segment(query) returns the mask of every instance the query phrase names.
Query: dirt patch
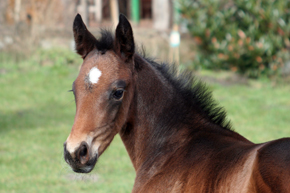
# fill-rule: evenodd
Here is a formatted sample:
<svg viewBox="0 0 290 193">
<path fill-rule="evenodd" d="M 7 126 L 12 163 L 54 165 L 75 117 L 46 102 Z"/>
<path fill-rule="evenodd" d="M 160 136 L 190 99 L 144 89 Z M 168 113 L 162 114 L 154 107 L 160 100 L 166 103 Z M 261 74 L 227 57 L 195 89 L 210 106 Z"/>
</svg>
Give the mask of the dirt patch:
<svg viewBox="0 0 290 193">
<path fill-rule="evenodd" d="M 201 80 L 208 83 L 217 83 L 224 86 L 239 85 L 250 85 L 249 80 L 248 78 L 239 74 L 233 73 L 235 72 L 218 72 L 216 73 L 220 75 L 219 76 L 209 75 L 202 75 L 198 72 L 195 73 L 196 76 Z"/>
<path fill-rule="evenodd" d="M 65 174 L 65 178 L 69 180 L 70 181 L 83 181 L 98 182 L 100 180 L 100 176 L 97 174 L 81 174 L 71 173 L 66 175 Z"/>
</svg>

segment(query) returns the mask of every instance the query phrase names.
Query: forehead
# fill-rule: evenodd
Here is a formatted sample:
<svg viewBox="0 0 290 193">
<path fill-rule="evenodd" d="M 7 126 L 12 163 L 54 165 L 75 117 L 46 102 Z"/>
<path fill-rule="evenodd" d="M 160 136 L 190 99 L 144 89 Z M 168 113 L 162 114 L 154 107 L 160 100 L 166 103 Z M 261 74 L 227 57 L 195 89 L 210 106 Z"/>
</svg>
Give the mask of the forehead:
<svg viewBox="0 0 290 193">
<path fill-rule="evenodd" d="M 84 60 L 80 70 L 80 74 L 85 73 L 95 67 L 104 72 L 113 73 L 120 68 L 120 63 L 118 60 L 118 59 L 114 53 L 110 51 L 108 51 L 104 54 L 101 53 L 95 50 L 96 51 L 92 51 Z"/>
<path fill-rule="evenodd" d="M 124 80 L 128 79 L 130 74 L 129 70 L 126 66 L 113 51 L 108 51 L 104 54 L 101 53 L 96 50 L 90 53 L 85 59 L 80 69 L 79 75 L 78 76 L 75 82 L 78 84 L 84 83 L 87 84 L 109 84 L 119 79 L 123 79 Z"/>
</svg>

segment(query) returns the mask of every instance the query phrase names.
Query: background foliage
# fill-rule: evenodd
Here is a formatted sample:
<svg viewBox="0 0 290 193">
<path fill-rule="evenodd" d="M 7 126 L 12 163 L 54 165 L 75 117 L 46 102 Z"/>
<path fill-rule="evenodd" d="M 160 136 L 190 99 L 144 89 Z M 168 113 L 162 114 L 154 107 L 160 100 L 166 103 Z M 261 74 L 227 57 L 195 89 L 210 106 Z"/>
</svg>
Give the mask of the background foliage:
<svg viewBox="0 0 290 193">
<path fill-rule="evenodd" d="M 247 75 L 250 77 L 257 77 L 263 73 L 269 75 L 276 75 L 282 69 L 286 62 L 290 60 L 289 53 L 290 43 L 289 39 L 290 31 L 290 1 L 280 0 L 240 0 L 236 1 L 216 0 L 182 0 L 180 9 L 190 32 L 198 45 L 198 49 L 194 63 L 202 65 L 204 67 L 212 69 L 230 69 Z"/>
</svg>

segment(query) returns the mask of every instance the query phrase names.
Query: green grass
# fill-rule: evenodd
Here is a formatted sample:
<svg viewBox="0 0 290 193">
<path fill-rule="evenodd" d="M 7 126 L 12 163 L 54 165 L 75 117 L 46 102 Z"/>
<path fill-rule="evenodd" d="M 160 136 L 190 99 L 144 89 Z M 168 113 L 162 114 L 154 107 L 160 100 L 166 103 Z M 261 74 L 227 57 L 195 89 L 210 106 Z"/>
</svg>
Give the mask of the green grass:
<svg viewBox="0 0 290 193">
<path fill-rule="evenodd" d="M 228 118 L 231 120 L 234 130 L 256 143 L 261 143 L 279 138 L 290 137 L 290 85 L 285 82 L 275 84 L 268 79 L 255 80 L 241 81 L 242 83 L 231 84 L 230 81 L 232 74 L 228 72 L 221 72 L 217 74 L 215 72 L 207 71 L 203 71 L 201 76 L 215 77 L 216 83 L 211 83 L 210 86 L 214 97 L 226 110 L 228 114 Z M 223 82 L 223 84 L 217 83 L 219 82 Z"/>
<path fill-rule="evenodd" d="M 260 143 L 267 141 L 285 137 L 290 137 L 290 86 L 286 85 L 273 88 L 270 83 L 267 83 L 258 88 L 254 86 L 236 85 L 225 87 L 218 85 L 214 85 L 214 96 L 225 108 L 227 110 L 228 116 L 232 123 L 234 129 L 242 135 L 253 141 L 253 142 Z"/>
<path fill-rule="evenodd" d="M 135 176 L 131 162 L 119 137 L 117 136 L 110 147 L 102 156 L 93 172 L 88 175 L 80 175 L 73 173 L 63 159 L 63 144 L 70 132 L 74 117 L 75 109 L 75 105 L 72 93 L 67 91 L 71 89 L 71 86 L 78 73 L 78 69 L 81 62 L 78 56 L 71 52 L 60 50 L 57 50 L 46 53 L 40 52 L 35 56 L 27 60 L 22 61 L 15 64 L 13 60 L 2 55 L 0 66 L 1 73 L 0 76 L 0 137 L 0 192 L 89 192 L 96 190 L 99 192 L 129 192 L 132 188 Z M 70 62 L 64 54 L 69 54 L 76 57 Z"/>
<path fill-rule="evenodd" d="M 101 192 L 131 192 L 135 176 L 133 167 L 119 136 L 115 138 L 108 150 L 102 155 L 93 172 L 87 175 L 80 175 L 72 172 L 63 159 L 63 144 L 70 132 L 74 117 L 75 107 L 73 95 L 67 91 L 71 89 L 71 85 L 78 73 L 78 69 L 81 61 L 78 56 L 68 51 L 58 50 L 41 51 L 27 59 L 20 57 L 16 61 L 8 55 L 0 54 L 0 178 L 0 192 L 90 192 L 94 191 Z M 214 96 L 226 109 L 236 131 L 257 143 L 282 137 L 290 137 L 290 86 L 282 84 L 273 87 L 268 79 L 259 81 L 250 81 L 250 85 L 233 84 L 226 86 L 216 83 L 210 84 Z M 216 74 L 211 72 L 205 72 L 205 75 L 220 79 L 224 78 L 222 73 Z"/>
</svg>

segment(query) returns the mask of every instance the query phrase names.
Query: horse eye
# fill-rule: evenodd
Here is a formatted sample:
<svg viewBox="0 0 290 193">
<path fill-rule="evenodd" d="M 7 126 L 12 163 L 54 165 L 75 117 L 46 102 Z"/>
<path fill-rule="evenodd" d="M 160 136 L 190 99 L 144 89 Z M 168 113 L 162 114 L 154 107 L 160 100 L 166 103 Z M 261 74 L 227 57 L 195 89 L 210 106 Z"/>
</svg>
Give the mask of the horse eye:
<svg viewBox="0 0 290 193">
<path fill-rule="evenodd" d="M 117 90 L 113 93 L 113 97 L 117 100 L 121 100 L 123 98 L 124 90 L 123 89 L 119 89 Z"/>
</svg>

